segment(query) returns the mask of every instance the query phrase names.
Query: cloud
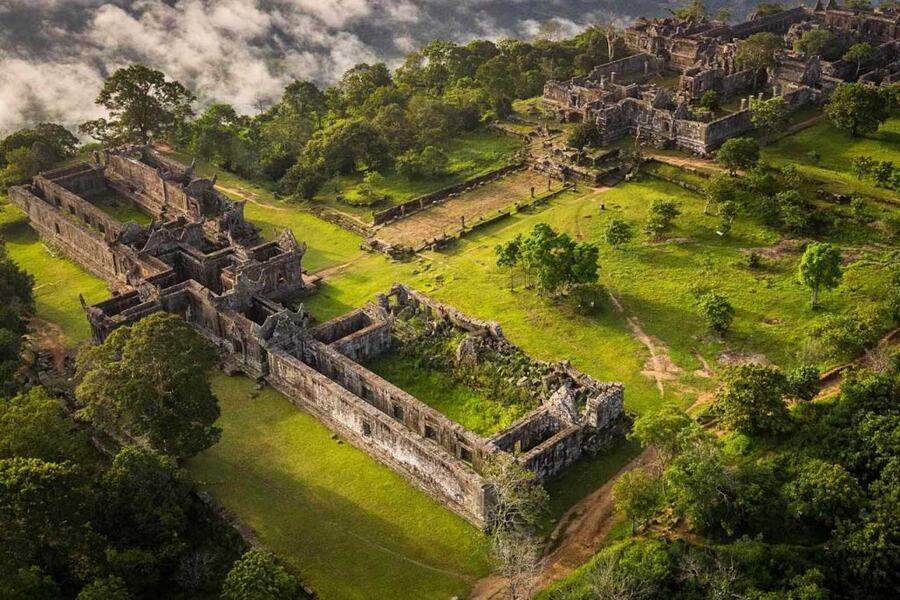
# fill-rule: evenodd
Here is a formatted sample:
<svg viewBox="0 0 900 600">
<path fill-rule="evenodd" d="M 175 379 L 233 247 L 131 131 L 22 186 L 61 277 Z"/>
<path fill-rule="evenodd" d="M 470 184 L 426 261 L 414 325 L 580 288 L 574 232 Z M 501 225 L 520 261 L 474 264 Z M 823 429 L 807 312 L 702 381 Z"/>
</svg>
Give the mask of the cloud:
<svg viewBox="0 0 900 600">
<path fill-rule="evenodd" d="M 337 80 L 344 71 L 359 62 L 385 61 L 393 65 L 408 51 L 435 38 L 465 41 L 475 38 L 529 37 L 543 21 L 556 18 L 565 33 L 572 33 L 603 14 L 624 18 L 643 13 L 658 14 L 664 3 L 657 0 L 635 0 L 622 9 L 620 0 L 355 0 L 0 0 L 0 134 L 42 120 L 53 120 L 71 126 L 102 113 L 93 102 L 104 77 L 123 65 L 139 62 L 161 70 L 191 88 L 203 102 L 224 101 L 247 113 L 278 98 L 285 85 L 295 77 L 327 85 Z"/>
</svg>

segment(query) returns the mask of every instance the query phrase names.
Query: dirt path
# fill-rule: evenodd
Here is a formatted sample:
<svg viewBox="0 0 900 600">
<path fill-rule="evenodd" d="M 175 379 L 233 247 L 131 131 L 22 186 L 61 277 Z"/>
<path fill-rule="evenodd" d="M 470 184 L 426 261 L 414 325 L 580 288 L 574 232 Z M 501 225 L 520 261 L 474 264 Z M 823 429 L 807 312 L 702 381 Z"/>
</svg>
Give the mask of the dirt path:
<svg viewBox="0 0 900 600">
<path fill-rule="evenodd" d="M 278 211 L 288 211 L 288 208 L 276 206 L 272 204 L 258 200 L 253 193 L 241 189 L 228 187 L 217 183 L 216 186 L 219 190 L 236 195 L 249 202 L 267 209 Z"/>
<path fill-rule="evenodd" d="M 721 172 L 728 172 L 723 168 L 711 160 L 690 156 L 672 156 L 651 151 L 645 151 L 645 156 L 658 162 L 681 168 L 688 167 L 703 170 Z"/>
<path fill-rule="evenodd" d="M 614 526 L 619 522 L 613 505 L 611 491 L 615 482 L 623 473 L 649 462 L 652 458 L 652 451 L 648 449 L 630 461 L 602 486 L 580 501 L 566 513 L 550 536 L 551 540 L 562 539 L 561 543 L 542 558 L 535 576 L 527 583 L 528 595 L 533 594 L 564 577 L 589 560 L 603 543 Z M 478 581 L 469 596 L 469 600 L 498 600 L 508 598 L 508 580 L 502 576 L 492 575 Z"/>
<path fill-rule="evenodd" d="M 664 347 L 655 341 L 644 331 L 638 318 L 627 314 L 624 309 L 619 298 L 610 290 L 609 295 L 616 311 L 624 316 L 633 334 L 650 352 L 650 358 L 645 365 L 642 374 L 655 379 L 661 398 L 665 395 L 664 381 L 675 379 L 680 370 L 672 361 Z"/>
<path fill-rule="evenodd" d="M 814 399 L 821 399 L 838 393 L 841 384 L 845 373 L 851 368 L 857 366 L 871 366 L 874 357 L 878 356 L 881 352 L 889 347 L 900 345 L 900 328 L 896 328 L 886 334 L 880 339 L 873 352 L 867 353 L 853 361 L 833 368 L 822 374 L 819 380 L 819 391 Z"/>
</svg>

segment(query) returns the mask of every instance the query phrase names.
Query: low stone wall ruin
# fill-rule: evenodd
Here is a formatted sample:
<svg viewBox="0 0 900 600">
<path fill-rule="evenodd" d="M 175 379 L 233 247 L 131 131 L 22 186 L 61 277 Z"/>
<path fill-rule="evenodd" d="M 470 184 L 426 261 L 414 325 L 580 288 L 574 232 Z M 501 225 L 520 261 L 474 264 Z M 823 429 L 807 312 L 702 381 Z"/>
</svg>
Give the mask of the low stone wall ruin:
<svg viewBox="0 0 900 600">
<path fill-rule="evenodd" d="M 374 214 L 373 224 L 377 226 L 415 213 L 431 205 L 448 199 L 454 195 L 462 193 L 474 187 L 499 179 L 512 172 L 525 168 L 524 163 L 514 163 L 491 172 L 410 200 Z"/>
</svg>

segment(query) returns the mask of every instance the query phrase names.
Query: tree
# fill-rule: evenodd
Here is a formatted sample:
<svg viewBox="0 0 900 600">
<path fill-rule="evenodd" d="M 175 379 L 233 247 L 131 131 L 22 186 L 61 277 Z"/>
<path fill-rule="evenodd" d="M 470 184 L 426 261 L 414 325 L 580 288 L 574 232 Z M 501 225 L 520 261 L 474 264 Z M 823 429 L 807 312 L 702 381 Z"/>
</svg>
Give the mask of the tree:
<svg viewBox="0 0 900 600">
<path fill-rule="evenodd" d="M 851 169 L 860 181 L 864 179 L 871 174 L 877 162 L 869 156 L 859 155 L 851 158 L 850 165 L 851 163 Z"/>
<path fill-rule="evenodd" d="M 32 289 L 33 277 L 21 269 L 8 256 L 4 245 L 0 240 L 0 398 L 15 393 L 17 386 L 17 374 L 21 361 L 22 336 L 26 333 L 26 316 L 35 310 Z"/>
<path fill-rule="evenodd" d="M 871 45 L 865 42 L 852 44 L 842 57 L 845 62 L 857 63 L 856 75 L 858 78 L 862 62 L 866 60 L 873 55 L 874 49 Z"/>
<path fill-rule="evenodd" d="M 699 22 L 707 18 L 708 13 L 704 4 L 699 0 L 693 0 L 688 4 L 672 11 L 675 16 L 681 19 Z"/>
<path fill-rule="evenodd" d="M 757 18 L 776 14 L 784 10 L 783 6 L 779 3 L 765 2 L 757 5 L 753 14 Z"/>
<path fill-rule="evenodd" d="M 719 333 L 725 333 L 730 327 L 734 317 L 734 310 L 727 297 L 722 294 L 715 292 L 710 292 L 701 296 L 698 300 L 697 304 L 700 315 L 705 319 L 710 328 Z"/>
<path fill-rule="evenodd" d="M 718 233 L 724 236 L 729 235 L 734 221 L 737 216 L 738 212 L 737 204 L 732 201 L 728 201 L 721 204 L 719 211 L 720 222 L 719 224 Z"/>
<path fill-rule="evenodd" d="M 613 218 L 610 222 L 605 231 L 605 239 L 607 243 L 614 247 L 618 248 L 626 244 L 632 240 L 635 234 L 633 226 L 628 222 L 619 218 Z"/>
<path fill-rule="evenodd" d="M 4 540 L 0 548 L 0 565 L 27 565 L 42 552 L 58 552 L 65 555 L 72 544 L 78 540 L 78 532 L 86 523 L 85 496 L 83 492 L 84 479 L 78 467 L 69 462 L 59 463 L 48 462 L 35 458 L 14 457 L 0 460 L 0 528 L 3 532 Z"/>
<path fill-rule="evenodd" d="M 721 105 L 721 100 L 719 94 L 714 90 L 707 90 L 702 96 L 700 100 L 700 106 L 711 112 L 715 112 L 719 110 Z"/>
<path fill-rule="evenodd" d="M 59 125 L 50 123 L 42 123 L 32 128 L 19 130 L 0 140 L 0 186 L 12 185 L 25 183 L 41 172 L 52 168 L 58 163 L 73 156 L 79 141 L 65 128 Z"/>
<path fill-rule="evenodd" d="M 193 114 L 191 105 L 196 99 L 183 85 L 175 81 L 167 81 L 164 73 L 137 64 L 119 69 L 106 79 L 95 103 L 109 110 L 110 120 L 99 120 L 86 123 L 79 130 L 103 142 L 122 141 L 146 143 L 154 136 L 166 136 Z"/>
<path fill-rule="evenodd" d="M 809 56 L 819 55 L 824 56 L 826 52 L 834 43 L 834 36 L 828 29 L 818 28 L 806 31 L 798 38 L 794 41 L 793 48 L 796 51 Z"/>
<path fill-rule="evenodd" d="M 721 173 L 717 173 L 708 178 L 704 186 L 704 195 L 706 199 L 704 206 L 704 214 L 709 214 L 710 210 L 713 205 L 720 205 L 727 202 L 733 201 L 738 190 L 736 182 L 731 178 Z"/>
<path fill-rule="evenodd" d="M 636 440 L 645 448 L 651 446 L 655 449 L 660 472 L 666 467 L 676 456 L 694 444 L 703 437 L 702 431 L 694 420 L 686 413 L 674 405 L 667 403 L 657 410 L 641 414 L 635 420 L 628 438 Z"/>
<path fill-rule="evenodd" d="M 302 152 L 300 162 L 312 165 L 318 165 L 325 175 L 329 177 L 336 174 L 352 174 L 361 168 L 382 172 L 392 165 L 392 156 L 386 141 L 374 126 L 361 120 L 341 120 L 315 133 Z"/>
<path fill-rule="evenodd" d="M 482 470 L 482 476 L 493 489 L 494 501 L 488 524 L 488 531 L 500 530 L 526 532 L 531 532 L 536 528 L 547 509 L 549 498 L 546 492 L 536 479 L 534 473 L 521 466 L 513 455 L 501 452 L 495 454 L 488 459 Z"/>
<path fill-rule="evenodd" d="M 767 100 L 751 100 L 750 108 L 751 112 L 751 120 L 755 128 L 776 131 L 785 125 L 789 111 L 786 100 L 781 96 L 776 96 Z"/>
<path fill-rule="evenodd" d="M 592 122 L 584 122 L 576 125 L 569 134 L 567 144 L 571 147 L 581 150 L 588 146 L 594 146 L 599 145 L 601 132 L 597 124 Z"/>
<path fill-rule="evenodd" d="M 818 391 L 819 375 L 819 371 L 814 365 L 801 365 L 789 372 L 787 376 L 788 388 L 791 395 L 798 399 L 807 401 L 812 399 Z"/>
<path fill-rule="evenodd" d="M 537 286 L 541 293 L 554 294 L 573 285 L 595 283 L 598 278 L 598 261 L 599 251 L 596 245 L 588 243 L 575 243 L 566 233 L 557 233 L 548 224 L 540 223 L 534 227 L 527 237 L 517 238 L 512 244 L 500 245 L 495 251 L 498 256 L 498 266 L 509 267 L 514 265 L 521 266 L 525 272 L 536 279 Z"/>
<path fill-rule="evenodd" d="M 396 164 L 397 172 L 409 179 L 432 178 L 442 177 L 447 174 L 449 159 L 446 153 L 434 146 L 427 146 L 422 151 L 410 150 L 399 157 Z"/>
<path fill-rule="evenodd" d="M 0 458 L 24 457 L 41 459 L 50 462 L 60 462 L 77 459 L 79 463 L 86 461 L 91 454 L 87 433 L 79 429 L 67 416 L 60 401 L 50 397 L 44 387 L 34 387 L 28 391 L 0 404 Z"/>
<path fill-rule="evenodd" d="M 839 464 L 828 463 L 818 459 L 811 459 L 802 463 L 794 477 L 784 486 L 790 512 L 799 520 L 820 524 L 831 527 L 839 520 L 853 517 L 861 508 L 864 498 L 858 481 Z"/>
<path fill-rule="evenodd" d="M 673 220 L 681 213 L 677 206 L 674 202 L 660 199 L 654 199 L 650 208 L 650 213 L 644 229 L 647 234 L 656 239 L 660 239 L 664 233 L 671 228 Z"/>
<path fill-rule="evenodd" d="M 791 421 L 789 412 L 782 396 L 787 389 L 787 379 L 778 368 L 749 363 L 735 366 L 729 369 L 723 378 L 723 382 L 716 394 L 717 403 L 723 414 L 723 422 L 730 428 L 741 433 L 756 435 L 778 434 L 787 430 Z"/>
<path fill-rule="evenodd" d="M 760 150 L 757 142 L 751 138 L 732 138 L 725 141 L 716 153 L 716 160 L 726 168 L 732 176 L 736 174 L 739 169 L 749 169 L 758 163 Z"/>
<path fill-rule="evenodd" d="M 279 565 L 275 561 L 271 554 L 263 550 L 256 548 L 245 553 L 233 566 L 226 577 L 222 591 L 222 600 L 277 600 L 288 599 L 296 597 L 298 590 L 297 582 Z"/>
<path fill-rule="evenodd" d="M 76 598 L 76 600 L 131 600 L 133 596 L 128 589 L 125 583 L 121 578 L 114 576 L 94 580 L 83 588 Z"/>
<path fill-rule="evenodd" d="M 482 475 L 493 492 L 494 503 L 487 522 L 490 539 L 492 556 L 500 572 L 508 578 L 512 599 L 518 598 L 525 578 L 536 566 L 539 555 L 538 545 L 534 532 L 547 509 L 548 495 L 532 473 L 520 465 L 513 455 L 506 453 L 497 453 L 489 458 L 483 468 Z"/>
<path fill-rule="evenodd" d="M 737 41 L 736 62 L 745 69 L 761 69 L 771 67 L 775 65 L 777 53 L 783 49 L 783 37 L 767 32 L 760 32 L 752 35 L 743 40 Z"/>
<path fill-rule="evenodd" d="M 164 313 L 156 313 L 131 326 L 115 329 L 101 345 L 84 349 L 77 359 L 77 374 L 80 381 L 76 390 L 77 397 L 84 405 L 79 414 L 91 420 L 98 428 L 117 437 L 128 436 L 144 439 L 153 447 L 164 453 L 180 458 L 190 457 L 218 441 L 220 430 L 213 425 L 220 413 L 217 400 L 209 387 L 208 372 L 216 364 L 217 356 L 212 346 L 192 327 L 179 317 Z"/>
<path fill-rule="evenodd" d="M 713 438 L 706 436 L 698 443 L 687 448 L 675 458 L 664 474 L 667 490 L 667 494 L 675 514 L 690 518 L 695 528 L 701 531 L 712 529 L 720 520 L 721 514 L 733 499 L 735 486 L 732 476 L 726 468 L 721 450 Z"/>
<path fill-rule="evenodd" d="M 885 95 L 878 90 L 860 83 L 840 83 L 833 92 L 825 108 L 826 114 L 836 127 L 848 131 L 854 136 L 867 133 L 874 133 L 889 116 L 888 105 Z"/>
<path fill-rule="evenodd" d="M 186 544 L 191 485 L 189 476 L 175 465 L 172 460 L 148 448 L 131 446 L 121 449 L 100 481 L 100 493 L 103 509 L 97 523 L 97 529 L 113 541 L 107 555 L 114 571 L 137 587 L 154 588 L 162 565 L 174 560 L 184 551 Z M 135 557 L 139 557 L 140 569 L 134 570 Z"/>
<path fill-rule="evenodd" d="M 632 534 L 642 529 L 656 517 L 660 507 L 660 493 L 658 481 L 641 467 L 637 467 L 621 475 L 613 486 L 612 495 L 616 508 L 626 516 L 631 522 Z"/>
<path fill-rule="evenodd" d="M 808 245 L 800 261 L 798 269 L 798 276 L 801 282 L 811 289 L 811 306 L 815 309 L 818 305 L 818 296 L 820 289 L 833 289 L 840 283 L 842 276 L 840 265 L 841 256 L 840 251 L 829 244 L 812 242 Z"/>
</svg>

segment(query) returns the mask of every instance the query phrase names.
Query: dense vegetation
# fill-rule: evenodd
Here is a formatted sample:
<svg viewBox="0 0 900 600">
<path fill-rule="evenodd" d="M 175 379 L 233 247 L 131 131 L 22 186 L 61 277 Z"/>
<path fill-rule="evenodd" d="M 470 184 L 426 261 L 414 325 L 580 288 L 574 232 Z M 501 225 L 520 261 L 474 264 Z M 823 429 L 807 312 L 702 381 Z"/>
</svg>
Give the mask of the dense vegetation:
<svg viewBox="0 0 900 600">
<path fill-rule="evenodd" d="M 0 598 L 40 598 L 119 599 L 166 597 L 184 598 L 215 597 L 221 588 L 225 597 L 249 597 L 240 590 L 255 590 L 255 598 L 290 598 L 298 587 L 289 575 L 266 556 L 251 553 L 235 564 L 244 549 L 244 540 L 192 492 L 192 481 L 177 459 L 211 445 L 219 431 L 209 427 L 219 411 L 206 379 L 213 355 L 200 335 L 175 316 L 155 315 L 130 328 L 120 329 L 103 344 L 83 351 L 79 359 L 79 385 L 75 398 L 36 386 L 0 400 L 0 526 L 5 534 L 0 554 Z M 4 305 L 14 309 L 30 302 L 31 280 L 5 259 L 0 288 Z M 4 381 L 13 388 L 15 377 Z"/>
<path fill-rule="evenodd" d="M 900 584 L 900 530 L 897 526 L 900 455 L 896 442 L 900 424 L 897 401 L 900 396 L 900 352 L 883 357 L 876 370 L 860 369 L 849 372 L 836 397 L 813 403 L 776 368 L 746 365 L 728 374 L 710 414 L 721 414 L 721 424 L 732 433 L 720 440 L 701 428 L 692 418 L 670 405 L 636 420 L 631 436 L 656 452 L 651 467 L 635 469 L 618 481 L 613 491 L 617 505 L 632 524 L 633 537 L 604 549 L 572 579 L 545 594 L 547 598 L 664 598 L 729 597 L 752 598 L 888 598 Z M 701 544 L 695 534 L 705 537 Z"/>
</svg>

